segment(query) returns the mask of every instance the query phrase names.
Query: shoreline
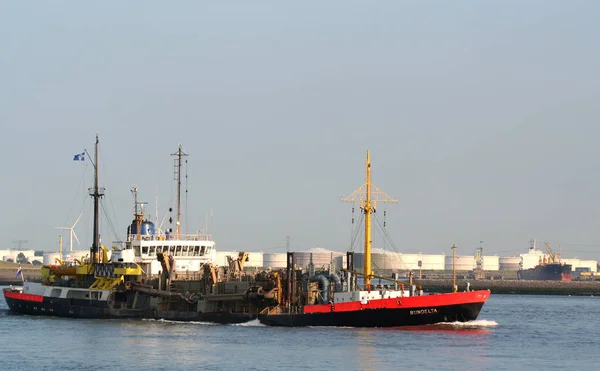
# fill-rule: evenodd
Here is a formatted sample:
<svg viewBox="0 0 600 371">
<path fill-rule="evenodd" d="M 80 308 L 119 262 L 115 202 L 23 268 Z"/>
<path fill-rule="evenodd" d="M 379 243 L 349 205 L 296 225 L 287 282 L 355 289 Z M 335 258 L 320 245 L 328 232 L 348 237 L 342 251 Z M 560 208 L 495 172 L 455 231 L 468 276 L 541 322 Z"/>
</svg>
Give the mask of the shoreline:
<svg viewBox="0 0 600 371">
<path fill-rule="evenodd" d="M 487 289 L 491 290 L 491 294 L 541 295 L 558 295 L 589 296 L 600 295 L 600 281 L 550 281 L 516 280 L 474 280 L 456 279 L 458 291 L 465 291 L 468 283 L 470 284 L 470 290 Z M 425 292 L 434 293 L 432 292 L 445 293 L 452 292 L 452 280 L 446 279 L 437 280 L 431 279 L 422 279 L 420 280 L 414 280 L 414 284 L 421 285 Z"/>
</svg>

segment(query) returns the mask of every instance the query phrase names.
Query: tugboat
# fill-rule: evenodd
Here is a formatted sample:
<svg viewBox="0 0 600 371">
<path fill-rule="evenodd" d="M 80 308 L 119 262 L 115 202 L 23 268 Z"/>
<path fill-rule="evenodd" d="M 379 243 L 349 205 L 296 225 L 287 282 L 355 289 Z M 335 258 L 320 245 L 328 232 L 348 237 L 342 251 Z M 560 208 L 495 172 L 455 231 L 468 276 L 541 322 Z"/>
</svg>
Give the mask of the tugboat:
<svg viewBox="0 0 600 371">
<path fill-rule="evenodd" d="M 303 272 L 296 269 L 294 262 L 294 253 L 288 253 L 287 270 L 287 287 L 285 299 L 275 306 L 266 308 L 257 316 L 261 323 L 270 326 L 330 326 L 375 327 L 415 326 L 457 321 L 464 322 L 475 320 L 478 316 L 482 307 L 491 294 L 489 290 L 457 292 L 456 285 L 452 293 L 425 295 L 413 285 L 406 290 L 403 282 L 384 278 L 394 285 L 372 285 L 371 278 L 378 278 L 373 273 L 371 265 L 371 216 L 375 211 L 377 202 L 396 202 L 371 183 L 371 171 L 370 152 L 366 152 L 366 183 L 345 200 L 360 198 L 365 227 L 363 288 L 357 285 L 358 273 L 353 270 L 353 253 L 347 253 L 347 266 L 341 279 L 337 274 L 310 276 L 296 279 Z"/>
</svg>

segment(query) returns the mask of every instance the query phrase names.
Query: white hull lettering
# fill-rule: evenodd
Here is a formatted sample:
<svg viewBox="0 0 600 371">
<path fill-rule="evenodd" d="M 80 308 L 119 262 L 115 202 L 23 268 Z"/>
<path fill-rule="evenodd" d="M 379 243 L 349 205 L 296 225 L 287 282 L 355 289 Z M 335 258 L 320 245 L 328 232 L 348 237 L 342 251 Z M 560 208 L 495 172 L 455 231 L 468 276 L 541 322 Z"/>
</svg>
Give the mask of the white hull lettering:
<svg viewBox="0 0 600 371">
<path fill-rule="evenodd" d="M 429 314 L 433 314 L 437 313 L 437 309 L 435 308 L 430 308 L 426 309 L 412 310 L 410 312 L 410 315 L 418 315 Z"/>
</svg>

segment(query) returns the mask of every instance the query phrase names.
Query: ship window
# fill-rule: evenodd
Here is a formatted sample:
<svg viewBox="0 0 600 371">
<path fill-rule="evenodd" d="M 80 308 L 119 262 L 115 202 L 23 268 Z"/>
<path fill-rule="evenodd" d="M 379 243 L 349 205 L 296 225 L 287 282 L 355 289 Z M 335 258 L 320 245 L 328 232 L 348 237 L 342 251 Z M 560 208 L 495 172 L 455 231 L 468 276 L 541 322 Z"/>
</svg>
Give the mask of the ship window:
<svg viewBox="0 0 600 371">
<path fill-rule="evenodd" d="M 200 254 L 202 257 L 205 253 L 205 248 L 206 248 L 205 246 L 201 246 Z"/>
<path fill-rule="evenodd" d="M 143 246 L 142 249 L 142 254 L 144 255 L 148 255 L 148 248 L 147 246 Z"/>
<path fill-rule="evenodd" d="M 60 297 L 62 290 L 60 289 L 52 289 L 50 296 L 53 297 Z"/>
<path fill-rule="evenodd" d="M 141 256 L 140 251 L 140 247 L 138 246 L 134 246 L 134 255 L 137 257 Z"/>
<path fill-rule="evenodd" d="M 181 256 L 182 247 L 181 246 L 177 246 L 176 249 L 175 256 Z"/>
<path fill-rule="evenodd" d="M 156 247 L 152 246 L 151 246 L 149 250 L 149 254 L 150 256 L 154 256 L 155 255 L 155 251 Z"/>
<path fill-rule="evenodd" d="M 182 256 L 188 256 L 188 246 L 183 246 L 182 249 Z"/>
<path fill-rule="evenodd" d="M 195 246 L 194 249 L 194 254 L 192 255 L 197 256 L 199 255 L 199 251 L 200 247 L 199 246 Z"/>
</svg>

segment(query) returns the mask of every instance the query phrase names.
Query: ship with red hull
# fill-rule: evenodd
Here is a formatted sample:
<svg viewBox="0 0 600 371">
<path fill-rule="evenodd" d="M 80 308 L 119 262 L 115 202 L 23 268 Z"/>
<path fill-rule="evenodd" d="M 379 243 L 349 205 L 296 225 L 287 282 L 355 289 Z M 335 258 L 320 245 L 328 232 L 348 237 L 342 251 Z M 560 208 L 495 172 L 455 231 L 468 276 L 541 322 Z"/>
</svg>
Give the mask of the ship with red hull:
<svg viewBox="0 0 600 371">
<path fill-rule="evenodd" d="M 572 281 L 572 265 L 563 263 L 547 263 L 528 269 L 523 269 L 518 271 L 518 278 L 524 280 L 544 280 L 567 281 Z"/>
<path fill-rule="evenodd" d="M 360 201 L 362 214 L 364 215 L 364 267 L 361 273 L 354 270 L 352 251 L 347 254 L 346 269 L 342 270 L 341 278 L 332 272 L 318 275 L 303 275 L 302 281 L 295 278 L 303 272 L 296 270 L 293 253 L 288 253 L 287 274 L 289 284 L 285 300 L 280 304 L 264 310 L 258 316 L 259 322 L 271 326 L 339 326 L 362 327 L 390 327 L 426 325 L 449 322 L 465 322 L 475 320 L 490 295 L 490 290 L 457 292 L 455 284 L 453 293 L 439 294 L 426 294 L 409 280 L 407 290 L 404 282 L 374 275 L 371 265 L 371 218 L 378 202 L 397 202 L 371 183 L 371 173 L 370 152 L 367 151 L 365 184 L 341 201 L 353 202 Z M 379 278 L 393 283 L 390 285 L 371 285 L 371 278 Z M 359 287 L 357 278 L 360 274 L 363 278 L 364 285 Z"/>
<path fill-rule="evenodd" d="M 489 291 L 466 292 L 419 296 L 411 296 L 396 298 L 371 300 L 364 304 L 358 301 L 336 304 L 325 304 L 305 306 L 302 313 L 285 313 L 260 315 L 259 319 L 264 325 L 279 326 L 329 326 L 370 327 L 391 327 L 427 325 L 439 323 L 458 322 L 466 322 L 475 320 L 489 295 Z"/>
</svg>

